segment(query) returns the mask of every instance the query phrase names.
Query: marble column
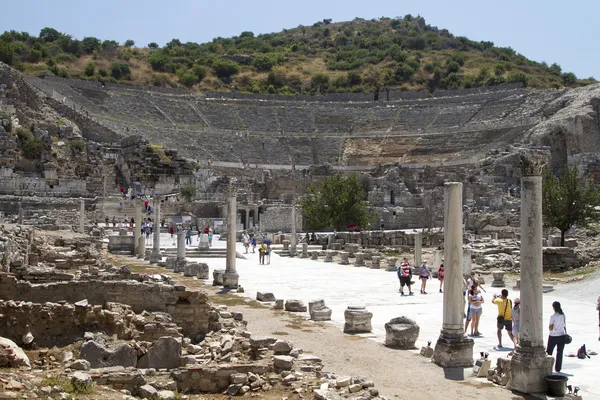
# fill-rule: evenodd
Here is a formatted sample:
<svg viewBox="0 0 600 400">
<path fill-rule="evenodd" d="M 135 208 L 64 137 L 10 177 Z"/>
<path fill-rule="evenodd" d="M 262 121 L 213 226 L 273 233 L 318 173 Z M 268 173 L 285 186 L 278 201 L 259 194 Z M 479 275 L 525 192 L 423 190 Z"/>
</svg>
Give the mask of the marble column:
<svg viewBox="0 0 600 400">
<path fill-rule="evenodd" d="M 228 226 L 227 239 L 226 269 L 223 275 L 223 286 L 226 288 L 237 289 L 239 284 L 239 276 L 236 270 L 236 235 L 237 211 L 236 196 L 234 194 L 228 198 L 228 217 L 227 222 Z"/>
<path fill-rule="evenodd" d="M 473 365 L 473 351 L 474 341 L 465 336 L 463 321 L 462 295 L 463 279 L 463 253 L 462 248 L 463 242 L 462 199 L 462 183 L 453 182 L 445 184 L 444 195 L 444 252 L 445 274 L 443 306 L 443 323 L 441 333 L 435 346 L 434 353 L 432 359 L 438 365 L 445 368 L 452 367 L 469 367 Z"/>
<path fill-rule="evenodd" d="M 253 223 L 254 227 L 258 227 L 259 225 L 259 207 L 255 207 L 253 213 Z"/>
<path fill-rule="evenodd" d="M 422 263 L 422 238 L 423 236 L 421 232 L 417 233 L 416 233 L 414 237 L 415 241 L 414 246 L 414 266 L 420 266 Z"/>
<path fill-rule="evenodd" d="M 185 260 L 186 255 L 185 240 L 185 231 L 186 230 L 182 229 L 177 233 L 177 261 L 181 261 Z"/>
<path fill-rule="evenodd" d="M 142 217 L 142 210 L 143 204 L 142 200 L 136 200 L 135 203 L 135 208 L 134 231 L 134 254 L 139 254 L 139 244 L 140 240 L 139 239 L 141 235 Z"/>
<path fill-rule="evenodd" d="M 146 246 L 146 239 L 145 235 L 140 235 L 137 242 L 136 246 L 136 252 L 137 258 L 143 259 L 145 258 Z"/>
<path fill-rule="evenodd" d="M 540 168 L 535 168 L 536 163 L 523 163 L 521 183 L 521 237 L 520 260 L 520 338 L 519 343 L 511 360 L 511 371 L 508 388 L 525 393 L 537 393 L 546 392 L 547 388 L 544 377 L 551 374 L 554 359 L 545 353 L 543 336 L 546 329 L 543 323 L 542 260 L 542 200 L 542 181 Z"/>
<path fill-rule="evenodd" d="M 296 209 L 295 205 L 292 205 L 291 212 L 291 240 L 289 254 L 292 257 L 296 256 L 297 246 L 297 241 L 296 220 Z"/>
<path fill-rule="evenodd" d="M 250 210 L 251 209 L 247 208 L 245 210 L 245 230 L 249 230 L 250 228 Z"/>
<path fill-rule="evenodd" d="M 18 207 L 18 224 L 23 224 L 23 217 L 24 213 L 21 200 L 20 202 L 19 200 Z"/>
<path fill-rule="evenodd" d="M 80 198 L 80 203 L 79 222 L 79 232 L 81 233 L 85 233 L 85 202 L 83 198 Z"/>
<path fill-rule="evenodd" d="M 150 260 L 150 264 L 155 264 L 161 261 L 160 246 L 160 197 L 156 195 L 154 203 L 154 216 L 153 227 L 154 231 L 153 236 L 153 248 Z"/>
</svg>

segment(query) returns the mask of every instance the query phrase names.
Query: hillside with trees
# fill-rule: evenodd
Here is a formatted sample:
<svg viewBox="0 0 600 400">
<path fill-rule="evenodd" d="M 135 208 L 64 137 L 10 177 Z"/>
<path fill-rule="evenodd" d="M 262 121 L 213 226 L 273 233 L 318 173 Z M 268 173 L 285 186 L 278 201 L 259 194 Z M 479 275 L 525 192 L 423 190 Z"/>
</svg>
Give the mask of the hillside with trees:
<svg viewBox="0 0 600 400">
<path fill-rule="evenodd" d="M 520 82 L 529 87 L 551 88 L 580 86 L 595 82 L 595 78 L 579 79 L 573 73 L 563 71 L 559 65 L 532 61 L 510 48 L 496 47 L 491 41 L 476 42 L 427 24 L 424 18 L 408 15 L 402 18 L 383 18 L 376 20 L 355 19 L 349 22 L 333 23 L 329 18 L 310 26 L 302 26 L 277 33 L 256 35 L 250 31 L 231 38 L 216 38 L 210 43 L 186 43 L 173 39 L 161 48 L 156 42 L 138 48 L 132 39 L 123 43 L 91 37 L 77 39 L 47 26 L 36 36 L 24 32 L 6 31 L 0 37 L 0 60 L 28 74 L 43 76 L 54 75 L 64 77 L 133 84 L 192 88 L 198 90 L 236 91 L 253 93 L 312 94 L 339 92 L 370 92 L 382 90 L 429 90 L 465 88 Z"/>
</svg>

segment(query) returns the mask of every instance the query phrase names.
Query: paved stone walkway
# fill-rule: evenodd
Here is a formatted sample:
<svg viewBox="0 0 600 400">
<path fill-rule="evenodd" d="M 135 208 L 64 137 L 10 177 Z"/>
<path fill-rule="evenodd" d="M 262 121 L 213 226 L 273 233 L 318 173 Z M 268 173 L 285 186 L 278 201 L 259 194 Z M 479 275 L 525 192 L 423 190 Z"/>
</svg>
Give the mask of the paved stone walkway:
<svg viewBox="0 0 600 400">
<path fill-rule="evenodd" d="M 442 323 L 443 295 L 438 292 L 440 282 L 435 279 L 428 282 L 428 295 L 421 295 L 419 291 L 420 283 L 413 290 L 414 296 L 401 297 L 398 291 L 398 281 L 396 273 L 306 259 L 281 257 L 273 253 L 270 265 L 258 265 L 258 253 L 245 255 L 247 259 L 237 259 L 237 267 L 240 277 L 240 283 L 245 289 L 244 296 L 255 298 L 257 291 L 273 292 L 278 299 L 299 299 L 305 302 L 322 298 L 333 311 L 331 323 L 341 328 L 344 322 L 344 310 L 349 305 L 365 305 L 373 314 L 373 333 L 367 336 L 378 342 L 383 342 L 385 338 L 384 324 L 392 318 L 404 315 L 415 320 L 421 329 L 417 346 L 426 345 L 429 340 L 435 345 Z M 596 276 L 585 282 L 559 286 L 555 291 L 544 294 L 544 327 L 548 326 L 552 301 L 560 301 L 567 316 L 568 331 L 574 342 L 566 347 L 565 354 L 575 353 L 581 344 L 586 344 L 589 350 L 600 351 L 598 339 L 598 313 L 595 309 L 596 299 L 600 291 L 600 277 Z M 481 337 L 475 338 L 475 354 L 489 351 L 493 366 L 497 357 L 507 354 L 511 349 L 494 350 L 497 343 L 495 323 L 498 309 L 491 302 L 492 295 L 502 289 L 490 288 L 487 281 L 484 307 L 480 325 Z M 599 355 L 583 361 L 576 358 L 565 357 L 563 361 L 563 371 L 569 378 L 569 384 L 580 387 L 585 399 L 600 398 L 600 390 L 594 383 L 597 378 L 597 366 Z M 190 259 L 205 262 L 210 266 L 210 278 L 214 269 L 225 269 L 225 259 Z M 175 247 L 166 233 L 161 239 L 161 245 L 165 247 Z M 214 247 L 222 248 L 226 246 L 225 241 L 213 240 Z M 510 298 L 514 300 L 520 294 L 508 288 Z M 503 343 L 506 347 L 511 343 L 505 333 Z M 243 245 L 238 242 L 238 253 L 244 253 Z"/>
</svg>

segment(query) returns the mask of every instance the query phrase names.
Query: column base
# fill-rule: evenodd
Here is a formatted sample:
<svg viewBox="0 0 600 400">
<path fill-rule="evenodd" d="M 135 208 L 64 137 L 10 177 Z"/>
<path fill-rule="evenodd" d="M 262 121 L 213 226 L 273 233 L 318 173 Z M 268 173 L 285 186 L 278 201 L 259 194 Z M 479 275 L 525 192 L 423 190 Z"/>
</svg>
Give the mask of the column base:
<svg viewBox="0 0 600 400">
<path fill-rule="evenodd" d="M 296 245 L 291 245 L 289 251 L 289 256 L 291 257 L 295 257 L 297 254 L 297 249 Z"/>
<path fill-rule="evenodd" d="M 239 274 L 236 272 L 225 272 L 223 275 L 223 286 L 224 288 L 233 289 L 237 289 L 239 286 Z"/>
<path fill-rule="evenodd" d="M 554 362 L 554 358 L 547 355 L 543 347 L 530 348 L 523 348 L 518 346 L 512 357 L 510 364 L 510 377 L 507 388 L 528 394 L 537 393 L 547 393 L 547 387 L 544 377 L 551 375 Z"/>
<path fill-rule="evenodd" d="M 160 252 L 157 252 L 153 251 L 150 257 L 150 264 L 156 264 L 162 260 L 162 256 L 161 256 Z"/>
<path fill-rule="evenodd" d="M 467 337 L 462 333 L 447 333 L 442 330 L 442 332 L 435 346 L 434 352 L 432 357 L 432 361 L 439 366 L 444 368 L 463 367 L 470 367 L 474 365 L 473 356 L 473 351 L 474 343 L 473 339 Z"/>
</svg>

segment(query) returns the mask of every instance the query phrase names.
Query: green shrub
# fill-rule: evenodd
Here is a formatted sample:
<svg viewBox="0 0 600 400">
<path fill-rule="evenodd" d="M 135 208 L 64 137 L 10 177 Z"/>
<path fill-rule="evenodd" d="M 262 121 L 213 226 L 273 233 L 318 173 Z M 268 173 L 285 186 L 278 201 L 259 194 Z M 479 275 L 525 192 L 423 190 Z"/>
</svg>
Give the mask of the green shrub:
<svg viewBox="0 0 600 400">
<path fill-rule="evenodd" d="M 197 76 L 192 69 L 187 69 L 189 70 L 181 70 L 177 73 L 179 80 L 180 83 L 187 87 L 191 87 L 195 84 L 198 83 L 198 78 Z"/>
<path fill-rule="evenodd" d="M 101 67 L 100 69 L 99 67 L 98 74 L 102 77 L 107 77 L 108 75 L 108 74 L 107 70 L 103 67 Z"/>
<path fill-rule="evenodd" d="M 154 86 L 158 86 L 165 87 L 169 85 L 169 79 L 167 74 L 161 73 L 157 73 L 152 75 L 152 83 Z"/>
<path fill-rule="evenodd" d="M 56 54 L 55 61 L 58 63 L 71 63 L 77 60 L 77 58 L 75 55 L 67 53 L 62 53 L 57 55 Z"/>
<path fill-rule="evenodd" d="M 283 57 L 277 54 L 262 54 L 255 56 L 252 62 L 252 66 L 253 66 L 259 71 L 269 71 L 275 66 L 279 64 L 283 61 Z"/>
<path fill-rule="evenodd" d="M 130 78 L 131 74 L 131 72 L 130 68 L 128 64 L 124 62 L 114 62 L 111 66 L 111 76 L 118 80 L 122 79 L 126 79 Z"/>
<path fill-rule="evenodd" d="M 25 158 L 34 160 L 40 158 L 44 150 L 46 150 L 46 145 L 41 139 L 37 137 L 30 131 L 23 128 L 18 128 L 16 133 L 22 153 Z"/>
<path fill-rule="evenodd" d="M 577 82 L 577 78 L 575 74 L 571 72 L 567 73 L 565 73 L 561 76 L 563 80 L 563 82 L 565 86 L 574 84 Z"/>
<path fill-rule="evenodd" d="M 527 86 L 528 82 L 528 78 L 527 77 L 524 73 L 520 72 L 514 72 L 509 75 L 507 81 L 509 83 L 521 83 L 525 86 Z"/>
<path fill-rule="evenodd" d="M 100 49 L 101 49 L 101 43 L 99 39 L 94 37 L 84 37 L 81 43 L 82 43 L 82 49 L 85 54 L 91 54 Z"/>
<path fill-rule="evenodd" d="M 447 65 L 446 69 L 446 73 L 449 74 L 455 73 L 459 71 L 460 69 L 460 64 L 454 61 L 452 61 Z"/>
<path fill-rule="evenodd" d="M 237 74 L 240 68 L 239 64 L 234 61 L 226 59 L 220 59 L 213 62 L 212 67 L 215 73 L 219 78 L 223 79 L 231 77 L 231 75 Z"/>
<path fill-rule="evenodd" d="M 187 202 L 191 202 L 192 199 L 196 196 L 197 192 L 197 190 L 196 185 L 192 184 L 188 184 L 180 187 L 180 193 L 185 200 Z"/>
<path fill-rule="evenodd" d="M 91 61 L 89 61 L 85 68 L 84 73 L 86 76 L 90 77 L 94 76 L 95 72 L 95 63 Z"/>
<path fill-rule="evenodd" d="M 5 43 L 7 42 L 0 41 L 0 62 L 4 62 L 8 65 L 13 65 L 13 61 L 14 53 L 13 49 L 10 43 Z"/>
<path fill-rule="evenodd" d="M 166 72 L 166 66 L 172 61 L 172 57 L 164 52 L 166 51 L 159 49 L 151 53 L 148 60 L 152 69 L 155 71 Z"/>
<path fill-rule="evenodd" d="M 76 139 L 78 140 L 75 140 L 69 141 L 69 145 L 72 151 L 83 152 L 85 149 L 85 142 L 82 140 Z"/>
<path fill-rule="evenodd" d="M 192 67 L 192 69 L 198 80 L 200 82 L 205 78 L 208 72 L 208 68 L 202 65 L 196 64 Z"/>
<path fill-rule="evenodd" d="M 124 42 L 124 46 L 129 48 L 134 46 L 135 44 L 134 40 L 129 39 Z"/>
</svg>

